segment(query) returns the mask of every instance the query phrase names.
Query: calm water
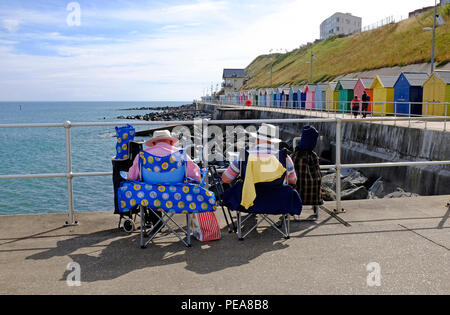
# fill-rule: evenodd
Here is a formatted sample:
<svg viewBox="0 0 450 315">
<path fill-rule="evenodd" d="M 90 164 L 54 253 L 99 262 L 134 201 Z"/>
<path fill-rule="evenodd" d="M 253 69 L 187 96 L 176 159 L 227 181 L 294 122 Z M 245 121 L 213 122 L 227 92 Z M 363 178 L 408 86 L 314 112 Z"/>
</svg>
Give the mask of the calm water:
<svg viewBox="0 0 450 315">
<path fill-rule="evenodd" d="M 0 175 L 55 173 L 66 173 L 65 136 L 64 128 L 0 129 Z M 116 117 L 123 115 L 133 115 L 150 112 L 124 111 L 120 109 L 130 108 L 170 106 L 177 106 L 190 103 L 186 102 L 117 102 L 29 103 L 0 103 L 0 124 L 35 123 L 63 123 L 68 120 L 72 122 L 110 122 L 119 121 Z M 30 180 L 0 180 L 0 215 L 67 212 L 67 179 L 32 179 Z M 72 156 L 73 172 L 112 172 L 111 160 L 115 153 L 115 127 L 90 127 L 88 128 L 72 128 Z M 74 178 L 74 198 L 75 208 L 77 212 L 113 211 L 114 205 L 112 181 L 111 177 Z M 135 127 L 139 131 L 147 128 L 143 127 Z M 133 124 L 133 120 L 128 123 Z"/>
</svg>

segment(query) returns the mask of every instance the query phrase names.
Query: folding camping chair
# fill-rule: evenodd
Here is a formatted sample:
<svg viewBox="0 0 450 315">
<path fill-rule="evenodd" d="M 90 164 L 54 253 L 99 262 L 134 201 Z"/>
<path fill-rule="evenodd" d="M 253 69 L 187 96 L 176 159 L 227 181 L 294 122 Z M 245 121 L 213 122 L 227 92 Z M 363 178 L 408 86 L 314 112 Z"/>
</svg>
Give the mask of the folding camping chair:
<svg viewBox="0 0 450 315">
<path fill-rule="evenodd" d="M 224 195 L 224 205 L 237 212 L 237 227 L 238 239 L 242 241 L 252 232 L 258 228 L 263 222 L 267 222 L 286 239 L 290 239 L 290 219 L 291 215 L 300 215 L 302 210 L 302 205 L 300 197 L 297 192 L 291 187 L 284 184 L 286 176 L 286 172 L 279 178 L 271 182 L 255 183 L 256 197 L 254 205 L 247 209 L 242 206 L 241 202 L 243 193 L 243 189 L 246 178 L 247 167 L 249 155 L 247 150 L 245 160 L 240 162 L 240 173 L 241 177 L 236 184 L 226 191 Z M 256 218 L 256 224 L 249 228 L 248 231 L 243 231 L 243 224 L 252 218 Z M 286 167 L 286 152 L 282 149 L 279 153 L 279 160 L 284 167 Z M 269 216 L 272 215 L 281 215 L 282 226 L 280 228 Z M 243 220 L 242 213 L 248 214 Z M 262 218 L 258 222 L 258 216 Z"/>
<path fill-rule="evenodd" d="M 121 210 L 125 212 L 135 206 L 139 206 L 141 220 L 140 231 L 140 248 L 146 248 L 161 231 L 165 227 L 181 241 L 186 247 L 191 247 L 191 219 L 190 214 L 197 213 L 214 212 L 216 208 L 216 199 L 214 194 L 204 188 L 207 171 L 202 171 L 202 181 L 199 185 L 191 183 L 194 181 L 187 177 L 187 159 L 185 151 L 181 150 L 164 157 L 158 157 L 141 150 L 139 164 L 141 177 L 139 182 L 124 182 L 119 190 L 119 198 Z M 159 218 L 148 232 L 144 219 L 151 214 Z M 186 214 L 186 230 L 179 225 L 174 219 L 175 214 Z M 177 233 L 168 223 L 175 224 L 182 234 Z M 186 242 L 181 236 L 186 235 Z M 145 241 L 146 236 L 149 240 Z"/>
</svg>

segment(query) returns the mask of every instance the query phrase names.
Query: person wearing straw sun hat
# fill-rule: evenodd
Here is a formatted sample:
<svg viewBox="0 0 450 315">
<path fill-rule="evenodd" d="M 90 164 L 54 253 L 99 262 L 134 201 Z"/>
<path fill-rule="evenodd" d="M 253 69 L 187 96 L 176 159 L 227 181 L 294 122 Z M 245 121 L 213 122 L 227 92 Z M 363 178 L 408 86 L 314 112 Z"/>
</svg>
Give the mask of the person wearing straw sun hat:
<svg viewBox="0 0 450 315">
<path fill-rule="evenodd" d="M 260 127 L 257 132 L 246 132 L 252 137 L 256 139 L 256 146 L 249 149 L 248 154 L 255 154 L 262 157 L 272 155 L 278 156 L 279 151 L 275 146 L 283 141 L 278 138 L 278 130 L 276 126 L 264 123 Z M 239 158 L 236 158 L 230 165 L 228 169 L 224 172 L 222 178 L 223 182 L 228 184 L 234 181 L 240 175 L 240 163 Z M 287 155 L 286 160 L 287 179 L 289 184 L 295 185 L 297 181 L 297 177 L 292 159 Z"/>
<path fill-rule="evenodd" d="M 256 146 L 247 150 L 244 156 L 237 158 L 233 161 L 225 172 L 222 177 L 223 182 L 229 184 L 239 177 L 241 178 L 237 182 L 224 192 L 223 200 L 226 207 L 241 212 L 258 214 L 269 214 L 276 215 L 283 214 L 300 215 L 302 208 L 301 200 L 297 191 L 292 187 L 286 184 L 295 185 L 297 181 L 297 177 L 292 159 L 285 150 L 279 150 L 277 145 L 283 141 L 278 138 L 278 130 L 276 126 L 269 124 L 262 124 L 256 133 L 247 133 L 252 137 L 256 139 Z"/>
<path fill-rule="evenodd" d="M 153 155 L 160 157 L 165 157 L 170 155 L 175 152 L 181 150 L 175 146 L 179 143 L 179 139 L 172 136 L 171 132 L 168 130 L 160 130 L 153 133 L 153 137 L 145 142 L 145 144 L 147 147 L 144 151 Z M 198 182 L 202 181 L 201 180 L 200 168 L 188 156 L 187 169 L 187 175 Z M 137 156 L 134 161 L 133 165 L 129 170 L 127 179 L 133 181 L 140 179 L 139 156 Z"/>
</svg>

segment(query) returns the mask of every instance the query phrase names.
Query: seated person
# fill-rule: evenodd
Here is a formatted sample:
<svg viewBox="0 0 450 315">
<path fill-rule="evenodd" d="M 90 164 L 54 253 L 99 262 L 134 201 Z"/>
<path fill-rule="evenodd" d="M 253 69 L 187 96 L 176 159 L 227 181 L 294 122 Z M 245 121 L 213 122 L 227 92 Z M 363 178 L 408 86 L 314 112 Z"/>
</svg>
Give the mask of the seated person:
<svg viewBox="0 0 450 315">
<path fill-rule="evenodd" d="M 249 154 L 255 154 L 262 157 L 270 155 L 278 156 L 278 151 L 274 145 L 282 142 L 280 139 L 270 138 L 259 133 L 258 135 L 255 135 L 257 140 L 257 145 L 253 148 L 249 149 Z M 228 169 L 223 173 L 222 177 L 222 181 L 227 184 L 231 183 L 239 176 L 240 172 L 240 163 L 237 157 L 230 165 Z M 286 158 L 287 180 L 290 185 L 296 185 L 297 181 L 297 177 L 292 159 L 288 155 Z M 268 128 L 274 130 L 275 126 L 271 125 L 263 124 L 263 126 L 269 126 Z"/>
<path fill-rule="evenodd" d="M 179 148 L 175 147 L 179 141 L 177 138 L 172 137 L 170 131 L 166 130 L 160 131 L 155 131 L 152 138 L 144 144 L 148 147 L 144 151 L 150 154 L 160 157 L 165 157 L 171 155 L 171 154 L 180 150 Z M 201 182 L 201 175 L 200 168 L 187 156 L 187 176 L 192 179 L 199 183 Z M 139 155 L 135 159 L 133 165 L 129 170 L 127 179 L 133 181 L 140 180 Z"/>
<path fill-rule="evenodd" d="M 276 132 L 276 127 L 272 125 L 263 124 L 257 133 L 250 134 L 257 139 L 257 145 L 247 151 L 245 157 L 236 158 L 222 176 L 223 183 L 232 183 L 239 175 L 242 179 L 224 193 L 224 205 L 232 210 L 251 213 L 278 214 L 285 214 L 300 215 L 302 208 L 301 199 L 296 190 L 286 184 L 295 185 L 297 181 L 297 177 L 292 159 L 283 150 L 279 150 L 274 146 L 282 141 L 274 136 Z M 266 172 L 261 169 L 269 166 L 270 171 Z M 248 176 L 249 172 L 257 177 Z"/>
</svg>

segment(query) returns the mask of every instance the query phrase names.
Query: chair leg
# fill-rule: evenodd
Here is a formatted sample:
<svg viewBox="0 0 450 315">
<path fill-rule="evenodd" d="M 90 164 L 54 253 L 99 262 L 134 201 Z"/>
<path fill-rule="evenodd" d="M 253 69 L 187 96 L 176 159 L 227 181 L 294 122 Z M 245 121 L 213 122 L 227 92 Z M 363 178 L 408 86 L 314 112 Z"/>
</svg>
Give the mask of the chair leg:
<svg viewBox="0 0 450 315">
<path fill-rule="evenodd" d="M 290 214 L 289 216 L 288 214 L 284 216 L 285 234 L 286 232 L 285 239 L 290 239 Z"/>
<path fill-rule="evenodd" d="M 242 225 L 241 218 L 241 214 L 238 210 L 237 212 L 237 228 L 238 238 L 241 242 L 242 240 L 243 242 L 244 238 L 242 238 L 242 228 L 241 223 Z"/>
<path fill-rule="evenodd" d="M 191 218 L 190 214 L 186 214 L 187 230 L 187 247 L 192 247 L 191 242 Z"/>
<path fill-rule="evenodd" d="M 140 211 L 140 245 L 142 249 L 145 249 L 147 247 L 144 240 L 144 234 L 146 233 L 145 228 L 144 211 L 144 207 L 140 206 L 139 205 Z"/>
</svg>

